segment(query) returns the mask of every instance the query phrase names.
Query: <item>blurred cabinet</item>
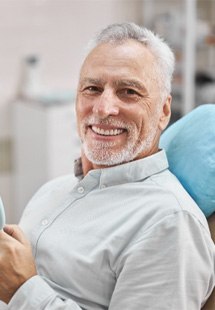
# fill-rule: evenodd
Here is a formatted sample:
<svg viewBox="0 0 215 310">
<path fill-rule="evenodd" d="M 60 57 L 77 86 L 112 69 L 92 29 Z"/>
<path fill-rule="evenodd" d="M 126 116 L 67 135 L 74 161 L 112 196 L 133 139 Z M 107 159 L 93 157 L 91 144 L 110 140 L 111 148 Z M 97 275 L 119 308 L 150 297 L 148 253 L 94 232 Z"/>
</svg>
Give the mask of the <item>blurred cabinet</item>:
<svg viewBox="0 0 215 310">
<path fill-rule="evenodd" d="M 73 173 L 73 163 L 75 158 L 79 157 L 79 140 L 77 135 L 74 112 L 74 104 L 70 103 L 66 104 L 50 105 L 44 105 L 38 102 L 25 102 L 19 101 L 14 103 L 13 108 L 13 122 L 14 142 L 13 159 L 14 171 L 13 194 L 13 221 L 17 222 L 26 204 L 34 193 L 41 185 L 50 180 L 61 175 Z"/>
<path fill-rule="evenodd" d="M 173 98 L 172 108 L 173 112 L 173 117 L 172 121 L 174 121 L 191 110 L 196 106 L 203 103 L 211 102 L 215 102 L 215 11 L 215 0 L 175 0 L 171 1 L 167 0 L 143 0 L 143 24 L 161 35 L 171 45 L 176 57 L 176 66 L 173 81 L 173 86 L 172 90 Z"/>
</svg>

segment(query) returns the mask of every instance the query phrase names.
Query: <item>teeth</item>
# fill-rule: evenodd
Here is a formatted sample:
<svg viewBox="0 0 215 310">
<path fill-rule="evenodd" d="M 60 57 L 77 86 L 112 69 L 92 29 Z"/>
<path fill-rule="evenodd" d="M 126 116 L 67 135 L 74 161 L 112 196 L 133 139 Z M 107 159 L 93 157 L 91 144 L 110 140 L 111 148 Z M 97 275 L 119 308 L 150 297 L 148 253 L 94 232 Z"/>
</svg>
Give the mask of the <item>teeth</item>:
<svg viewBox="0 0 215 310">
<path fill-rule="evenodd" d="M 92 126 L 92 130 L 96 133 L 101 135 L 110 136 L 115 136 L 121 134 L 123 131 L 123 129 L 116 129 L 106 130 L 99 128 L 95 126 Z"/>
</svg>

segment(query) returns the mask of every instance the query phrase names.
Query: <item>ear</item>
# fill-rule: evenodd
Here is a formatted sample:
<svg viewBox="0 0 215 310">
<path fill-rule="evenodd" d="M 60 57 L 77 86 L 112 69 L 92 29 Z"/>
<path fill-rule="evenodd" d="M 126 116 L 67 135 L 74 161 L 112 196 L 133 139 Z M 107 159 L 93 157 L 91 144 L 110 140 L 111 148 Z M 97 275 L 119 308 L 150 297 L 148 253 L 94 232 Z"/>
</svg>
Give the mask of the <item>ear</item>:
<svg viewBox="0 0 215 310">
<path fill-rule="evenodd" d="M 159 122 L 159 129 L 162 131 L 166 128 L 169 122 L 171 115 L 171 107 L 172 97 L 170 94 L 165 100 L 163 103 L 161 114 Z"/>
</svg>

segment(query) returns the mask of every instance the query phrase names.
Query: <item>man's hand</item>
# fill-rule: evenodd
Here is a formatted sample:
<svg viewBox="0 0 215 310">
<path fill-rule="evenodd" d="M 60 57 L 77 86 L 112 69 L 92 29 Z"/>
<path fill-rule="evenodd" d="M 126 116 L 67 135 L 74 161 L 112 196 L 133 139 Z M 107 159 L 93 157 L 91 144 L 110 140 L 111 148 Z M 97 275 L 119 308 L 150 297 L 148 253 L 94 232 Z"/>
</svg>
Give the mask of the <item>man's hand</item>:
<svg viewBox="0 0 215 310">
<path fill-rule="evenodd" d="M 32 253 L 31 246 L 29 242 L 20 228 L 16 225 L 6 225 L 3 230 L 0 231 L 0 298 L 3 302 L 8 303 L 14 294 L 21 285 L 26 281 L 33 276 L 37 274 L 34 259 Z"/>
</svg>

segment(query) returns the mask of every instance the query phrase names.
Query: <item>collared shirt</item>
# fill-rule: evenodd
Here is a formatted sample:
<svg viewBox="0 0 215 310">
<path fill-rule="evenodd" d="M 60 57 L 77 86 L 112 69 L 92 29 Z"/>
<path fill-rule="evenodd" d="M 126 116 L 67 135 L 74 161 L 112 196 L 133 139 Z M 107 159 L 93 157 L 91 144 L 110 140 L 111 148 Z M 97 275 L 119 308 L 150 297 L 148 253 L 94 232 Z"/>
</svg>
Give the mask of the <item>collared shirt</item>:
<svg viewBox="0 0 215 310">
<path fill-rule="evenodd" d="M 214 271 L 215 257 L 215 248 L 211 239 L 206 219 L 200 210 L 178 181 L 169 171 L 165 152 L 161 151 L 151 156 L 125 164 L 99 170 L 91 170 L 85 177 L 78 181 L 72 176 L 61 177 L 43 186 L 30 202 L 24 212 L 20 225 L 30 240 L 37 265 L 38 275 L 31 278 L 18 289 L 8 305 L 9 310 L 100 310 L 104 309 L 115 310 L 168 310 L 199 310 L 212 291 L 215 281 Z"/>
</svg>

